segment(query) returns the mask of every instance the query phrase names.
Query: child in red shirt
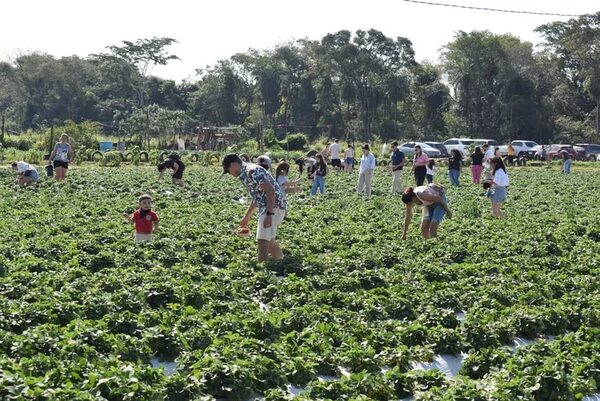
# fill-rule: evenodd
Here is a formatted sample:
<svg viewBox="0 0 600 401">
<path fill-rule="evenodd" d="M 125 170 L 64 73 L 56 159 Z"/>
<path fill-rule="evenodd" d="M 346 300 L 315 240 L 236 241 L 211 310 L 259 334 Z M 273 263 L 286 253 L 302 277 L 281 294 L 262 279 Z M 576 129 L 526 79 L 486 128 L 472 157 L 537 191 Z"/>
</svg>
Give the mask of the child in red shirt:
<svg viewBox="0 0 600 401">
<path fill-rule="evenodd" d="M 127 221 L 135 225 L 135 243 L 148 242 L 152 240 L 152 233 L 158 231 L 159 227 L 159 218 L 157 214 L 151 210 L 152 202 L 152 198 L 148 195 L 143 195 L 138 198 L 139 204 L 139 208 L 131 216 L 124 212 L 123 216 Z"/>
</svg>

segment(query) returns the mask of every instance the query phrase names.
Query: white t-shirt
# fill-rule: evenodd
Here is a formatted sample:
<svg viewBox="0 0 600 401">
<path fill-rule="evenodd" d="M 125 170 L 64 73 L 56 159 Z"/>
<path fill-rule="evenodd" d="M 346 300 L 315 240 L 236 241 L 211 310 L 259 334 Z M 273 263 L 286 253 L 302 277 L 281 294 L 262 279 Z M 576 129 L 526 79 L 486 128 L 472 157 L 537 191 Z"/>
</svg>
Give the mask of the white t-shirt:
<svg viewBox="0 0 600 401">
<path fill-rule="evenodd" d="M 426 168 L 426 174 L 433 176 L 434 176 L 437 169 L 436 166 L 432 166 L 432 168 L 431 169 L 428 165 Z"/>
<path fill-rule="evenodd" d="M 502 169 L 498 169 L 494 174 L 493 183 L 497 186 L 503 187 L 507 187 L 509 184 L 509 178 L 505 171 Z"/>
<path fill-rule="evenodd" d="M 333 143 L 330 147 L 330 151 L 331 159 L 339 159 L 340 149 L 340 148 L 339 144 L 335 143 Z"/>
<path fill-rule="evenodd" d="M 487 151 L 485 152 L 484 159 L 486 161 L 493 158 L 495 154 L 495 150 L 493 147 L 489 147 Z"/>
<path fill-rule="evenodd" d="M 31 165 L 27 163 L 22 161 L 18 161 L 17 164 L 17 172 L 19 173 L 23 173 L 29 170 L 36 171 L 37 173 L 37 170 Z"/>
<path fill-rule="evenodd" d="M 354 158 L 354 149 L 352 148 L 347 148 L 345 152 L 345 158 Z"/>
<path fill-rule="evenodd" d="M 287 182 L 290 180 L 286 177 L 288 176 L 280 175 L 277 179 L 278 184 L 281 186 Z"/>
</svg>

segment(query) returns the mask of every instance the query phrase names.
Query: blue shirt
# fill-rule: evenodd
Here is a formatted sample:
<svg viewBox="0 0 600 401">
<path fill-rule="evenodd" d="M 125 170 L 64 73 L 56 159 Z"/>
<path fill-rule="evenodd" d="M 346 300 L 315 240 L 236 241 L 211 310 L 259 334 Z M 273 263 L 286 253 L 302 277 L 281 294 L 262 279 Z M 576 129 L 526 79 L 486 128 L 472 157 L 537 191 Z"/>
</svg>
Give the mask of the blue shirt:
<svg viewBox="0 0 600 401">
<path fill-rule="evenodd" d="M 405 157 L 403 152 L 398 149 L 395 150 L 397 151 L 392 152 L 391 157 L 391 161 L 392 165 L 397 165 L 401 164 L 404 160 Z M 403 165 L 399 167 L 395 168 L 394 171 L 401 170 L 403 169 Z"/>
<path fill-rule="evenodd" d="M 259 188 L 264 182 L 267 182 L 273 186 L 275 193 L 274 207 L 282 210 L 286 210 L 287 204 L 284 191 L 274 178 L 263 168 L 257 165 L 243 162 L 239 177 L 240 181 L 246 186 L 250 194 L 253 203 L 259 207 L 259 214 L 263 214 L 266 212 L 267 204 L 267 198 L 266 193 Z"/>
</svg>

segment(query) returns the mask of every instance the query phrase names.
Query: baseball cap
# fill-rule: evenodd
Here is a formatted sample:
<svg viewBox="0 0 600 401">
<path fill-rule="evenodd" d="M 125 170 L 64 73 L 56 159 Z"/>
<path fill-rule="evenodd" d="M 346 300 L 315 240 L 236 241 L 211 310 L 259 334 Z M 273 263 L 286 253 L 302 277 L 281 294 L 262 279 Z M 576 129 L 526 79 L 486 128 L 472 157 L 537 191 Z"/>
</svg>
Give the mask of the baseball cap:
<svg viewBox="0 0 600 401">
<path fill-rule="evenodd" d="M 269 170 L 270 168 L 271 170 L 272 163 L 270 157 L 267 155 L 262 155 L 257 158 L 258 165 L 267 165 Z"/>
<path fill-rule="evenodd" d="M 229 154 L 224 157 L 224 158 L 222 162 L 223 170 L 223 174 L 229 173 L 228 172 L 228 170 L 231 164 L 236 162 L 241 164 L 243 162 L 237 154 Z"/>
</svg>

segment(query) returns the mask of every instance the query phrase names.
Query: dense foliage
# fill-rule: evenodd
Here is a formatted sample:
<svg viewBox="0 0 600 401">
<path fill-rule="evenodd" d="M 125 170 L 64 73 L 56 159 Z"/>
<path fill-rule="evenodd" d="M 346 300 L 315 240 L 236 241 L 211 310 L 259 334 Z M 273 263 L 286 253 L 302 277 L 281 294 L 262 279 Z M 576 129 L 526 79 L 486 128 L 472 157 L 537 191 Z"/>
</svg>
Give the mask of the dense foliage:
<svg viewBox="0 0 600 401">
<path fill-rule="evenodd" d="M 392 180 L 383 168 L 375 173 L 373 198 L 366 200 L 353 195 L 356 176 L 330 174 L 327 178 L 327 195 L 310 198 L 305 193 L 289 196 L 290 211 L 279 232 L 286 257 L 283 262 L 257 266 L 254 241 L 230 235 L 245 211 L 246 193 L 241 183 L 214 168 L 190 166 L 186 171 L 187 187 L 176 188 L 167 183 L 157 183 L 153 167 L 74 167 L 63 185 L 43 179 L 38 188 L 16 189 L 12 175 L 5 171 L 0 175 L 0 272 L 0 398 L 10 400 L 210 400 L 217 398 L 244 400 L 258 393 L 268 400 L 292 400 L 290 389 L 300 390 L 297 400 L 388 400 L 414 396 L 416 400 L 572 400 L 597 391 L 600 378 L 600 231 L 599 174 L 577 166 L 573 174 L 562 177 L 557 167 L 510 169 L 511 185 L 505 220 L 493 220 L 480 187 L 465 185 L 447 190 L 454 219 L 442 222 L 440 239 L 423 242 L 415 220 L 408 241 L 399 240 L 404 212 L 398 197 L 387 195 Z M 162 228 L 152 245 L 134 246 L 130 226 L 120 219 L 121 212 L 133 210 L 138 194 L 152 193 Z M 435 370 L 416 369 L 418 362 L 432 361 L 438 354 L 462 354 L 465 362 L 454 378 Z M 151 366 L 154 357 L 177 363 L 173 375 Z M 533 345 L 514 348 L 516 338 L 538 339 Z"/>
<path fill-rule="evenodd" d="M 467 136 L 500 140 L 526 138 L 540 142 L 596 142 L 600 131 L 600 99 L 599 70 L 600 51 L 596 45 L 600 37 L 600 13 L 540 26 L 537 30 L 545 39 L 544 46 L 536 52 L 531 44 L 509 34 L 498 35 L 485 31 L 459 32 L 443 47 L 440 63 L 417 63 L 410 38 L 389 38 L 377 30 L 341 31 L 325 35 L 321 40 L 305 40 L 280 44 L 269 50 L 252 50 L 232 56 L 198 72 L 196 79 L 177 83 L 148 75 L 152 65 L 165 64 L 176 58 L 165 49 L 175 40 L 170 38 L 151 38 L 108 47 L 108 52 L 82 58 L 75 56 L 58 58 L 42 53 L 23 54 L 7 62 L 0 63 L 0 113 L 5 117 L 7 129 L 17 132 L 29 129 L 37 130 L 66 120 L 99 122 L 107 133 L 125 135 L 148 148 L 152 137 L 190 131 L 199 124 L 243 126 L 257 138 L 265 130 L 280 141 L 289 133 L 306 132 L 310 141 L 320 135 L 369 140 L 375 135 L 383 139 L 438 139 L 450 136 Z"/>
</svg>

